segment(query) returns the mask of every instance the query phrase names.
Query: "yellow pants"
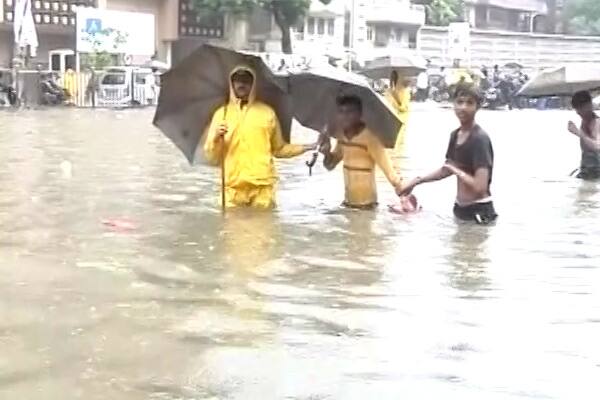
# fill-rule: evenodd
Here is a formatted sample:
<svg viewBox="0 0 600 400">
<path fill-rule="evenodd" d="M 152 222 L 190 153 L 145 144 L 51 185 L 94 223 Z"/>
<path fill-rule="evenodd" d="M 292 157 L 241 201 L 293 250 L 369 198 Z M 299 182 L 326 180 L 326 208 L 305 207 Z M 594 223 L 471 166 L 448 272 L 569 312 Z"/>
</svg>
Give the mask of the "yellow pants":
<svg viewBox="0 0 600 400">
<path fill-rule="evenodd" d="M 226 208 L 245 207 L 250 207 L 260 209 L 273 209 L 276 205 L 275 194 L 275 190 L 274 186 L 261 186 L 245 185 L 245 186 L 233 188 L 226 188 Z"/>
</svg>

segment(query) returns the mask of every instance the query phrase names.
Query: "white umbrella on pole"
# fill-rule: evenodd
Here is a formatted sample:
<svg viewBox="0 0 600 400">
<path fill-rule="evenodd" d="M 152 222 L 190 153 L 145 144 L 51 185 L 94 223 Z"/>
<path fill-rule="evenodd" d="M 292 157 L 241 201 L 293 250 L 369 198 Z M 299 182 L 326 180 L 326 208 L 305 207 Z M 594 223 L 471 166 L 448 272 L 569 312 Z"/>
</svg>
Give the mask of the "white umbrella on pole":
<svg viewBox="0 0 600 400">
<path fill-rule="evenodd" d="M 14 30 L 15 44 L 20 48 L 30 47 L 30 53 L 35 58 L 38 45 L 39 45 L 35 24 L 32 12 L 32 0 L 16 0 L 14 8 Z"/>
</svg>

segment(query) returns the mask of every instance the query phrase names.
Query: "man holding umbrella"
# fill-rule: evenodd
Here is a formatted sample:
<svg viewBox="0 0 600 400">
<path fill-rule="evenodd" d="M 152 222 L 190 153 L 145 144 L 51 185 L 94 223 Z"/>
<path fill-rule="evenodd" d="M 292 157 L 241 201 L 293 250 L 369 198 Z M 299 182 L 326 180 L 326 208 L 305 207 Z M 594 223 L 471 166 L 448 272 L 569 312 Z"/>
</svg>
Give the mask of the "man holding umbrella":
<svg viewBox="0 0 600 400">
<path fill-rule="evenodd" d="M 215 164 L 221 163 L 224 170 L 225 197 L 225 207 L 250 207 L 268 209 L 275 207 L 275 188 L 277 177 L 273 158 L 291 158 L 315 149 L 317 145 L 291 145 L 284 141 L 279 120 L 273 108 L 257 99 L 256 88 L 256 74 L 249 66 L 239 66 L 232 71 L 230 77 L 230 92 L 229 101 L 214 113 L 207 135 L 203 151 L 209 161 Z"/>
</svg>

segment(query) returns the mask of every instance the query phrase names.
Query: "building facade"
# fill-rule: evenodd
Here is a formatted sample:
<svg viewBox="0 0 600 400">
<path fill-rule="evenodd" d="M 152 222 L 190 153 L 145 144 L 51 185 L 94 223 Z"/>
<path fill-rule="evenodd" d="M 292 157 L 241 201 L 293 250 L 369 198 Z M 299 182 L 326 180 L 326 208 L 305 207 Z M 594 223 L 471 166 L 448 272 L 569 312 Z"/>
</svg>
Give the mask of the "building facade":
<svg viewBox="0 0 600 400">
<path fill-rule="evenodd" d="M 472 27 L 478 29 L 488 29 L 518 32 L 545 32 L 552 29 L 547 26 L 548 20 L 548 9 L 546 0 L 467 0 L 466 5 L 467 19 Z"/>
<path fill-rule="evenodd" d="M 49 51 L 63 49 L 75 50 L 76 41 L 75 8 L 81 6 L 112 10 L 153 14 L 155 18 L 155 41 L 156 57 L 169 63 L 174 59 L 181 59 L 203 43 L 208 42 L 239 48 L 244 47 L 247 39 L 244 35 L 244 21 L 240 22 L 235 18 L 222 15 L 208 15 L 193 8 L 192 0 L 32 0 L 32 9 L 38 34 L 39 44 L 36 57 L 31 60 L 31 65 L 40 64 L 45 67 L 49 64 Z M 9 67 L 14 56 L 13 13 L 15 0 L 0 0 L 0 67 Z"/>
</svg>

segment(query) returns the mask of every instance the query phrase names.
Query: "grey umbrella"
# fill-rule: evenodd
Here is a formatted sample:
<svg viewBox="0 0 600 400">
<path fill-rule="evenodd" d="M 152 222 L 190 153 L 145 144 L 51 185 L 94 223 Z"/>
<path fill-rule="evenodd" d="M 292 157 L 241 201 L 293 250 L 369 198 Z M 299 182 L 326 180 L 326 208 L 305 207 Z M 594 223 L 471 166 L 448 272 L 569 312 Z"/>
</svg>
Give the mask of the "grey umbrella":
<svg viewBox="0 0 600 400">
<path fill-rule="evenodd" d="M 158 105 L 154 119 L 154 123 L 184 154 L 191 164 L 194 160 L 197 148 L 214 112 L 228 101 L 230 83 L 229 78 L 230 73 L 235 67 L 243 64 L 252 68 L 257 73 L 257 99 L 272 106 L 279 117 L 284 138 L 289 141 L 292 121 L 291 102 L 268 67 L 259 57 L 209 45 L 204 45 L 161 77 L 161 90 Z"/>
<path fill-rule="evenodd" d="M 568 96 L 582 90 L 592 90 L 600 88 L 600 67 L 596 64 L 571 64 L 563 66 L 544 70 L 523 86 L 518 95 L 532 97 L 555 96 Z"/>
<path fill-rule="evenodd" d="M 395 113 L 387 104 L 384 99 L 371 88 L 367 80 L 362 76 L 338 69 L 328 68 L 311 69 L 291 74 L 286 78 L 288 92 L 291 96 L 293 105 L 294 117 L 304 126 L 314 130 L 320 131 L 326 126 L 331 125 L 336 111 L 336 98 L 341 95 L 356 95 L 362 100 L 363 104 L 365 122 L 372 131 L 379 136 L 385 146 L 393 149 L 399 131 L 402 125 Z"/>
<path fill-rule="evenodd" d="M 420 73 L 426 70 L 426 60 L 421 57 L 413 55 L 401 55 L 397 56 L 389 56 L 376 59 L 368 63 L 362 73 L 363 74 L 372 79 L 389 79 L 392 71 L 397 71 L 402 76 L 407 77 L 416 76 Z"/>
</svg>

